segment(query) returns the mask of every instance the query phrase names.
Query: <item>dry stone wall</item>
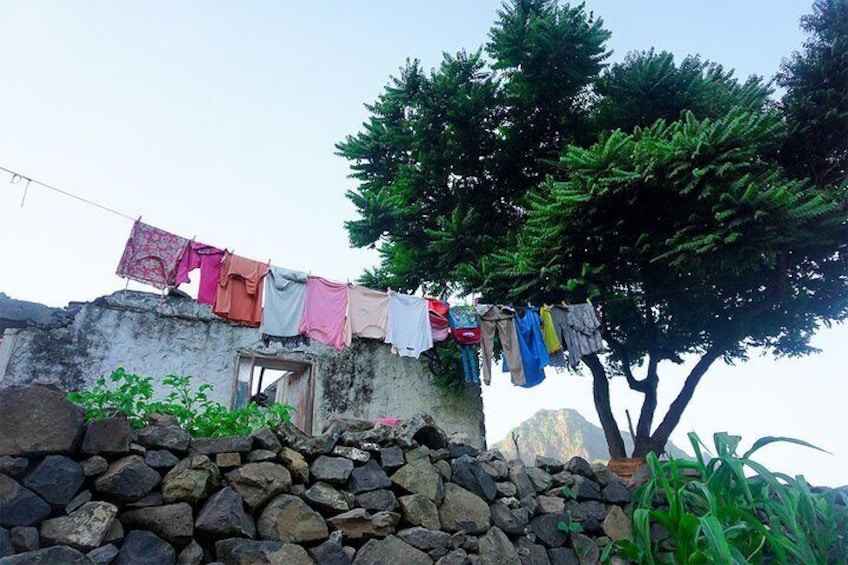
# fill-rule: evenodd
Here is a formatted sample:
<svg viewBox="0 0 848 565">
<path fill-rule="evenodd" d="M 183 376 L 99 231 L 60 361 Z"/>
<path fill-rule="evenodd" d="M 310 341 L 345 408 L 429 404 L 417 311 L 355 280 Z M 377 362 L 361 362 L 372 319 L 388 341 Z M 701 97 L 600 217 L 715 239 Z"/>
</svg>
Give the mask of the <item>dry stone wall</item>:
<svg viewBox="0 0 848 565">
<path fill-rule="evenodd" d="M 165 416 L 135 433 L 121 417 L 84 424 L 82 410 L 53 388 L 10 387 L 0 392 L 0 565 L 39 563 L 108 564 L 357 564 L 596 564 L 603 546 L 630 535 L 631 525 L 625 511 L 632 493 L 606 468 L 575 457 L 567 462 L 539 457 L 534 466 L 506 459 L 496 450 L 480 452 L 459 434 L 447 436 L 427 414 L 417 414 L 392 428 L 356 418 L 330 417 L 321 436 L 307 436 L 292 426 L 261 430 L 252 436 L 193 439 Z M 568 528 L 571 523 L 580 524 L 580 534 Z"/>
</svg>

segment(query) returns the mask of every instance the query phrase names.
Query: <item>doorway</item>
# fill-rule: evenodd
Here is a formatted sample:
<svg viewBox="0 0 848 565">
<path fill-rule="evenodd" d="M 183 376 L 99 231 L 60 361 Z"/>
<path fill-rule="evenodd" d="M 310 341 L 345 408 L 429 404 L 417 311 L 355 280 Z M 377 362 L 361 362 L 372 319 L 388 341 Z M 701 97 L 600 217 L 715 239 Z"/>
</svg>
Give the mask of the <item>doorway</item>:
<svg viewBox="0 0 848 565">
<path fill-rule="evenodd" d="M 233 403 L 234 408 L 243 407 L 252 401 L 269 404 L 278 403 L 291 405 L 294 409 L 291 423 L 306 433 L 312 434 L 314 391 L 314 364 L 306 362 L 289 360 L 275 357 L 239 354 L 238 370 Z"/>
</svg>

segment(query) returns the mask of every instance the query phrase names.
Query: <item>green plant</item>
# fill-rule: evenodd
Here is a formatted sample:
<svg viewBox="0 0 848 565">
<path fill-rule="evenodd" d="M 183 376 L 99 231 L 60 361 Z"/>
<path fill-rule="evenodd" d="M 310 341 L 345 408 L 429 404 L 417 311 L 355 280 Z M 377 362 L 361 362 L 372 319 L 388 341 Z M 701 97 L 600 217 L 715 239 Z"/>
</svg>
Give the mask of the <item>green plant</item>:
<svg viewBox="0 0 848 565">
<path fill-rule="evenodd" d="M 86 420 L 100 419 L 124 413 L 135 430 L 146 425 L 148 415 L 155 412 L 171 415 L 176 418 L 180 426 L 194 437 L 249 435 L 258 429 L 277 426 L 281 423 L 290 424 L 293 407 L 282 404 L 260 407 L 253 403 L 247 406 L 233 410 L 209 399 L 208 393 L 214 389 L 213 385 L 205 383 L 194 389 L 191 376 L 168 375 L 161 381 L 167 392 L 161 401 L 152 401 L 154 394 L 152 379 L 128 373 L 122 368 L 117 368 L 108 379 L 100 376 L 92 390 L 73 392 L 68 395 L 69 400 L 84 407 Z"/>
<path fill-rule="evenodd" d="M 696 456 L 695 461 L 671 460 L 661 463 L 652 452 L 645 458 L 653 476 L 637 493 L 637 506 L 633 513 L 634 540 L 617 542 L 615 549 L 618 555 L 641 564 L 670 563 L 678 565 L 708 563 L 845 563 L 848 556 L 848 514 L 836 506 L 839 491 L 816 492 L 801 478 L 773 472 L 750 457 L 761 448 L 774 442 L 786 442 L 819 449 L 801 440 L 779 437 L 762 437 L 743 455 L 736 454 L 741 437 L 720 433 L 714 435 L 716 456 L 706 460 L 702 451 L 703 444 L 695 433 L 689 434 Z M 654 522 L 668 530 L 669 538 L 663 541 L 652 541 L 651 527 Z M 755 473 L 746 478 L 746 471 Z"/>
</svg>

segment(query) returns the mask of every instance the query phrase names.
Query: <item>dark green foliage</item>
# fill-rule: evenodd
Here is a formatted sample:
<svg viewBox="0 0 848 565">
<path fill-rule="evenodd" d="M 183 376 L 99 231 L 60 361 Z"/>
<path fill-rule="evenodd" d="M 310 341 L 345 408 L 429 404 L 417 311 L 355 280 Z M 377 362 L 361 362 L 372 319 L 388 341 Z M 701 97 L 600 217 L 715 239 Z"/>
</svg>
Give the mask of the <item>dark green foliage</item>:
<svg viewBox="0 0 848 565">
<path fill-rule="evenodd" d="M 815 0 L 811 14 L 802 18 L 801 27 L 810 34 L 801 52 L 796 52 L 784 62 L 777 78 L 779 85 L 788 90 L 782 100 L 783 111 L 790 128 L 790 133 L 781 151 L 781 164 L 796 178 L 809 178 L 819 185 L 844 183 L 848 172 L 848 0 Z"/>
<path fill-rule="evenodd" d="M 154 388 L 151 378 L 128 373 L 122 368 L 117 368 L 108 379 L 100 376 L 92 390 L 73 392 L 68 395 L 68 400 L 84 407 L 86 420 L 110 417 L 120 414 L 126 415 L 133 428 L 139 429 L 147 424 L 147 416 L 155 412 L 175 416 L 181 427 L 195 437 L 248 435 L 261 428 L 274 427 L 283 422 L 290 423 L 292 406 L 277 404 L 261 408 L 252 403 L 247 407 L 231 410 L 209 399 L 207 393 L 214 388 L 209 384 L 202 384 L 195 390 L 192 386 L 192 377 L 171 375 L 164 378 L 162 383 L 168 392 L 163 401 L 154 401 Z"/>
</svg>

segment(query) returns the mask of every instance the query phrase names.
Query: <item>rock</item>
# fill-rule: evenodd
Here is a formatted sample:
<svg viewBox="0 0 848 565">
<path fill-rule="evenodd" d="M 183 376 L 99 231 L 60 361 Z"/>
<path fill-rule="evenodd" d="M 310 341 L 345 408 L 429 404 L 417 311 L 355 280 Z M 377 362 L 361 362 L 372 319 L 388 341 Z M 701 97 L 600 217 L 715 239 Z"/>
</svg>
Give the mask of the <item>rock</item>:
<svg viewBox="0 0 848 565">
<path fill-rule="evenodd" d="M 631 500 L 631 495 L 627 488 L 619 482 L 614 481 L 607 484 L 601 491 L 601 498 L 605 501 L 614 504 L 627 505 Z"/>
<path fill-rule="evenodd" d="M 270 462 L 248 463 L 230 472 L 226 476 L 231 486 L 240 494 L 251 511 L 257 510 L 269 500 L 279 494 L 289 492 L 292 482 L 291 475 L 287 469 L 281 465 Z"/>
<path fill-rule="evenodd" d="M 370 459 L 370 453 L 359 448 L 346 446 L 337 446 L 332 449 L 332 454 L 346 458 L 356 462 L 367 463 Z"/>
<path fill-rule="evenodd" d="M 298 446 L 305 455 L 314 456 L 331 453 L 341 435 L 341 429 L 337 426 L 330 426 L 330 428 L 317 437 L 310 437 L 302 447 Z"/>
<path fill-rule="evenodd" d="M 99 501 L 86 503 L 80 508 L 69 515 L 46 520 L 41 524 L 40 533 L 41 540 L 48 545 L 66 545 L 85 552 L 95 549 L 100 546 L 110 527 L 118 511 L 117 507 L 111 504 Z"/>
<path fill-rule="evenodd" d="M 450 538 L 450 534 L 444 532 L 431 530 L 421 527 L 414 527 L 398 531 L 397 536 L 407 543 L 423 551 L 428 552 L 448 547 Z"/>
<path fill-rule="evenodd" d="M 270 501 L 262 512 L 256 526 L 262 539 L 278 540 L 296 543 L 300 543 L 323 540 L 328 537 L 328 528 L 322 517 L 308 506 L 299 497 L 283 494 L 276 497 Z"/>
<path fill-rule="evenodd" d="M 523 498 L 527 496 L 535 495 L 536 491 L 525 470 L 524 464 L 519 460 L 514 460 L 509 463 L 509 479 L 516 486 L 518 498 Z"/>
<path fill-rule="evenodd" d="M 237 467 L 241 464 L 241 453 L 231 452 L 229 453 L 219 453 L 215 455 L 215 462 L 218 467 L 222 469 L 225 469 Z"/>
<path fill-rule="evenodd" d="M 24 485 L 50 504 L 55 508 L 65 507 L 75 495 L 83 483 L 84 474 L 80 465 L 68 457 L 57 455 L 48 455 L 24 478 Z"/>
<path fill-rule="evenodd" d="M 29 526 L 40 522 L 50 515 L 50 506 L 41 498 L 30 490 L 23 487 L 13 479 L 0 474 L 0 526 L 8 527 L 13 526 Z"/>
<path fill-rule="evenodd" d="M 571 533 L 571 544 L 578 557 L 580 565 L 595 565 L 599 563 L 600 559 L 600 552 L 598 548 L 595 544 L 592 539 L 582 534 Z"/>
<path fill-rule="evenodd" d="M 341 544 L 341 532 L 334 532 L 330 539 L 315 547 L 307 550 L 309 554 L 319 565 L 351 565 L 352 559 L 345 551 Z"/>
<path fill-rule="evenodd" d="M 460 445 L 453 444 L 448 446 L 448 453 L 450 458 L 455 459 L 464 456 L 476 457 L 479 453 L 479 450 L 472 446 L 464 444 Z"/>
<path fill-rule="evenodd" d="M 201 565 L 204 557 L 204 552 L 202 547 L 196 541 L 192 539 L 190 543 L 181 551 L 177 558 L 177 565 Z"/>
<path fill-rule="evenodd" d="M 178 546 L 184 546 L 191 541 L 194 531 L 194 521 L 192 507 L 186 502 L 138 509 L 123 513 L 119 518 L 122 524 L 128 529 L 139 529 L 151 531 L 168 542 Z"/>
<path fill-rule="evenodd" d="M 551 565 L 581 565 L 577 555 L 573 549 L 564 547 L 559 548 L 553 548 L 548 550 L 548 557 L 549 555 Z"/>
<path fill-rule="evenodd" d="M 18 478 L 24 474 L 28 468 L 29 464 L 29 460 L 24 457 L 14 457 L 6 455 L 0 457 L 0 473 L 4 474 L 9 477 Z"/>
<path fill-rule="evenodd" d="M 633 529 L 632 520 L 625 514 L 621 508 L 617 506 L 612 506 L 602 524 L 603 530 L 606 535 L 614 541 L 625 540 L 633 540 Z"/>
<path fill-rule="evenodd" d="M 445 487 L 444 501 L 438 510 L 442 528 L 450 533 L 462 530 L 471 533 L 481 533 L 490 527 L 491 517 L 489 507 L 481 498 L 453 483 L 448 483 Z"/>
<path fill-rule="evenodd" d="M 291 448 L 284 447 L 279 451 L 279 456 L 284 465 L 291 473 L 295 479 L 302 483 L 309 483 L 309 466 L 301 453 Z"/>
<path fill-rule="evenodd" d="M 542 514 L 557 513 L 562 513 L 565 509 L 565 501 L 561 498 L 541 495 L 536 498 L 538 505 L 538 513 Z"/>
<path fill-rule="evenodd" d="M 108 462 L 103 456 L 94 456 L 80 462 L 80 465 L 83 471 L 85 477 L 89 477 L 99 475 L 105 472 L 108 468 Z"/>
<path fill-rule="evenodd" d="M 342 532 L 345 538 L 354 539 L 377 537 L 384 537 L 395 532 L 395 527 L 400 519 L 400 515 L 392 512 L 378 512 L 372 515 L 360 507 L 327 519 L 327 522 L 332 530 L 338 530 Z"/>
<path fill-rule="evenodd" d="M 479 463 L 467 456 L 464 456 L 454 461 L 453 470 L 452 481 L 489 502 L 493 501 L 497 493 L 496 485 L 492 478 L 484 472 Z"/>
<path fill-rule="evenodd" d="M 244 511 L 243 497 L 232 488 L 226 487 L 214 494 L 208 499 L 199 513 L 195 525 L 197 530 L 216 538 L 246 537 L 253 538 L 256 534 L 256 528 L 252 517 Z"/>
<path fill-rule="evenodd" d="M 257 541 L 235 538 L 216 542 L 215 547 L 218 560 L 224 565 L 313 565 L 313 561 L 302 547 L 293 544 L 276 541 Z"/>
<path fill-rule="evenodd" d="M 29 552 L 17 554 L 0 559 L 0 565 L 91 565 L 91 562 L 85 554 L 66 546 L 54 546 Z"/>
<path fill-rule="evenodd" d="M 394 511 L 399 508 L 399 504 L 394 494 L 388 490 L 381 489 L 363 493 L 355 496 L 355 502 L 356 506 L 361 507 L 370 512 L 385 511 Z"/>
<path fill-rule="evenodd" d="M 105 473 L 99 476 L 94 483 L 95 490 L 106 496 L 120 501 L 129 502 L 141 499 L 160 483 L 161 478 L 158 472 L 146 465 L 141 457 L 137 455 L 130 455 L 113 462 Z"/>
<path fill-rule="evenodd" d="M 521 562 L 513 545 L 504 532 L 496 526 L 492 526 L 484 536 L 479 539 L 479 554 L 481 564 L 492 565 L 498 564 L 517 565 L 521 565 Z"/>
<path fill-rule="evenodd" d="M 565 465 L 565 470 L 573 474 L 582 476 L 594 481 L 596 480 L 596 476 L 590 464 L 584 459 L 578 456 L 574 456 Z"/>
<path fill-rule="evenodd" d="M 502 503 L 498 502 L 490 505 L 491 519 L 493 525 L 499 528 L 505 533 L 516 536 L 524 534 L 528 520 L 519 512 L 512 510 Z"/>
<path fill-rule="evenodd" d="M 159 450 L 166 449 L 176 451 L 181 453 L 187 451 L 192 438 L 189 433 L 178 426 L 174 425 L 172 426 L 150 426 L 142 428 L 138 433 L 138 442 L 146 448 Z"/>
<path fill-rule="evenodd" d="M 84 427 L 84 409 L 66 400 L 65 394 L 49 388 L 40 386 L 12 386 L 0 390 L 0 455 L 21 456 L 38 456 L 52 454 L 70 454 L 76 451 L 82 439 Z"/>
<path fill-rule="evenodd" d="M 189 445 L 189 452 L 193 454 L 213 455 L 220 453 L 229 453 L 234 452 L 243 453 L 247 453 L 252 449 L 253 438 L 248 436 L 229 436 L 225 437 L 192 438 Z"/>
<path fill-rule="evenodd" d="M 406 451 L 404 456 L 407 463 L 411 463 L 418 460 L 425 460 L 430 463 L 430 449 L 426 446 L 420 446 Z"/>
<path fill-rule="evenodd" d="M 155 491 L 134 502 L 124 504 L 126 509 L 131 509 L 144 508 L 154 506 L 160 506 L 164 504 L 164 499 L 161 492 Z"/>
<path fill-rule="evenodd" d="M 86 556 L 96 565 L 108 565 L 114 561 L 119 554 L 118 548 L 112 544 L 107 544 L 91 551 Z"/>
<path fill-rule="evenodd" d="M 65 507 L 65 513 L 69 514 L 91 500 L 92 496 L 90 491 L 86 490 L 81 492 L 70 501 Z"/>
<path fill-rule="evenodd" d="M 536 455 L 535 466 L 536 467 L 551 474 L 555 474 L 564 470 L 564 464 L 560 461 L 558 459 Z"/>
<path fill-rule="evenodd" d="M 402 467 L 392 475 L 391 480 L 395 484 L 407 491 L 414 494 L 421 494 L 433 500 L 437 506 L 441 504 L 444 498 L 445 488 L 441 475 L 435 467 L 429 464 L 428 460 L 420 460 L 406 465 Z"/>
<path fill-rule="evenodd" d="M 129 421 L 126 417 L 118 417 L 95 420 L 88 423 L 80 452 L 85 455 L 126 455 L 129 451 L 129 446 L 133 436 Z"/>
<path fill-rule="evenodd" d="M 596 480 L 602 487 L 614 482 L 623 484 L 623 482 L 619 476 L 612 471 L 605 465 L 601 463 L 595 463 L 591 465 L 593 473 L 595 474 Z"/>
<path fill-rule="evenodd" d="M 504 461 L 498 460 L 492 460 L 487 463 L 494 472 L 494 475 L 490 475 L 497 481 L 505 480 L 509 479 L 509 475 L 510 467 L 508 463 Z"/>
<path fill-rule="evenodd" d="M 391 486 L 392 482 L 381 467 L 376 461 L 371 460 L 364 465 L 354 469 L 351 473 L 347 483 L 347 490 L 352 493 L 357 494 L 378 489 L 386 488 Z"/>
<path fill-rule="evenodd" d="M 264 428 L 254 432 L 252 435 L 254 443 L 261 449 L 270 451 L 276 454 L 281 450 L 282 444 L 272 430 L 268 428 Z"/>
<path fill-rule="evenodd" d="M 468 555 L 462 548 L 456 549 L 447 554 L 443 557 L 436 561 L 436 565 L 467 565 L 469 562 Z"/>
<path fill-rule="evenodd" d="M 168 469 L 172 468 L 179 463 L 179 459 L 169 451 L 164 449 L 162 450 L 154 450 L 147 453 L 144 459 L 145 464 L 154 469 Z"/>
<path fill-rule="evenodd" d="M 390 446 L 380 449 L 380 460 L 382 468 L 386 470 L 392 470 L 403 466 L 405 463 L 403 452 L 398 446 Z"/>
<path fill-rule="evenodd" d="M 250 463 L 257 462 L 267 462 L 274 461 L 277 457 L 276 453 L 270 450 L 262 449 L 257 449 L 259 450 L 254 450 L 249 453 L 246 459 L 246 461 Z"/>
<path fill-rule="evenodd" d="M 445 460 L 440 460 L 435 462 L 434 461 L 434 465 L 440 473 L 444 481 L 450 481 L 453 476 L 453 472 L 451 467 L 449 463 Z"/>
<path fill-rule="evenodd" d="M 441 529 L 441 524 L 438 509 L 436 505 L 432 500 L 425 496 L 420 494 L 414 494 L 412 495 L 402 496 L 399 500 L 404 520 L 408 523 L 414 526 L 422 526 L 430 530 L 437 530 Z"/>
<path fill-rule="evenodd" d="M 179 421 L 177 417 L 171 414 L 166 414 L 159 412 L 152 412 L 147 415 L 147 423 L 152 426 L 158 426 L 162 427 L 173 426 L 179 426 Z"/>
<path fill-rule="evenodd" d="M 514 545 L 519 559 L 523 565 L 551 565 L 547 552 L 544 546 L 532 542 L 526 537 L 520 537 Z"/>
<path fill-rule="evenodd" d="M 391 565 L 397 564 L 410 565 L 430 565 L 434 562 L 427 554 L 415 548 L 393 535 L 389 535 L 385 539 L 368 541 L 356 554 L 353 565 L 374 565 L 378 564 Z"/>
<path fill-rule="evenodd" d="M 496 483 L 497 497 L 513 497 L 517 494 L 517 490 L 514 484 L 507 481 Z"/>
<path fill-rule="evenodd" d="M 10 542 L 14 547 L 17 552 L 23 552 L 34 551 L 40 548 L 40 539 L 38 529 L 34 527 L 22 526 L 16 526 L 9 531 Z"/>
<path fill-rule="evenodd" d="M 142 530 L 129 531 L 119 553 L 116 563 L 118 565 L 174 565 L 176 560 L 176 552 L 172 546 L 151 532 Z"/>
<path fill-rule="evenodd" d="M 113 543 L 114 544 L 120 544 L 124 539 L 124 532 L 122 524 L 119 520 L 113 520 L 111 525 L 109 529 L 104 537 L 103 542 L 105 544 Z"/>
<path fill-rule="evenodd" d="M 568 538 L 567 533 L 559 529 L 559 523 L 567 524 L 571 522 L 567 513 L 560 514 L 546 514 L 533 518 L 530 523 L 531 530 L 544 545 L 550 548 L 562 547 L 566 542 Z"/>
<path fill-rule="evenodd" d="M 574 477 L 574 485 L 570 488 L 576 496 L 576 500 L 580 501 L 589 500 L 600 500 L 602 499 L 599 485 L 593 481 L 583 476 L 578 475 Z"/>
<path fill-rule="evenodd" d="M 335 413 L 328 416 L 322 428 L 322 433 L 328 431 L 335 424 L 343 432 L 360 432 L 370 430 L 376 425 L 372 422 L 367 420 Z"/>
<path fill-rule="evenodd" d="M 315 480 L 324 481 L 333 484 L 344 484 L 349 477 L 353 469 L 353 462 L 345 458 L 320 455 L 310 467 L 310 472 Z"/>
<path fill-rule="evenodd" d="M 184 459 L 168 472 L 162 480 L 162 494 L 166 503 L 183 502 L 194 504 L 208 497 L 219 484 L 220 476 L 218 468 L 210 460 L 206 455 L 196 455 Z"/>
<path fill-rule="evenodd" d="M 570 501 L 566 506 L 567 508 L 572 514 L 581 515 L 586 519 L 593 519 L 601 521 L 605 518 L 608 512 L 607 506 L 600 502 L 596 501 L 587 501 L 578 503 L 574 501 Z M 575 512 L 575 506 L 580 508 Z"/>
<path fill-rule="evenodd" d="M 540 493 L 545 491 L 551 487 L 553 483 L 553 479 L 551 475 L 541 469 L 534 467 L 524 469 L 527 474 L 537 493 Z"/>
<path fill-rule="evenodd" d="M 319 481 L 306 490 L 303 497 L 310 505 L 319 510 L 331 514 L 336 514 L 350 510 L 350 505 L 344 495 L 327 483 Z"/>
<path fill-rule="evenodd" d="M 420 445 L 426 446 L 431 449 L 438 449 L 448 447 L 446 437 L 444 433 L 436 424 L 431 416 L 422 412 L 418 412 L 412 417 L 402 421 L 396 428 L 396 435 L 398 442 L 401 447 L 409 447 L 416 443 Z"/>
</svg>

